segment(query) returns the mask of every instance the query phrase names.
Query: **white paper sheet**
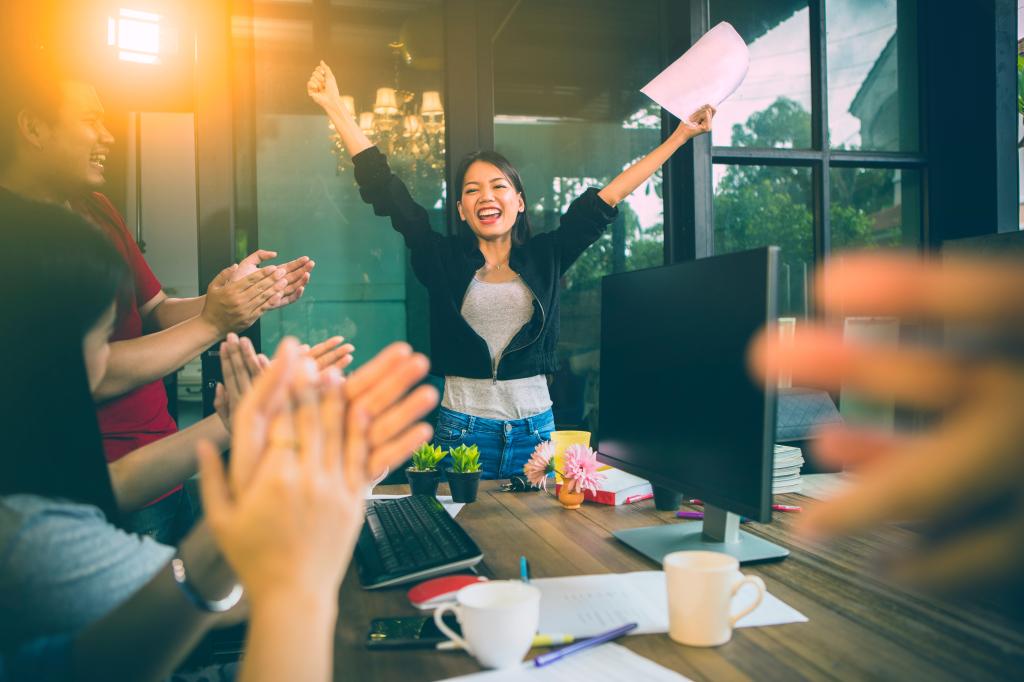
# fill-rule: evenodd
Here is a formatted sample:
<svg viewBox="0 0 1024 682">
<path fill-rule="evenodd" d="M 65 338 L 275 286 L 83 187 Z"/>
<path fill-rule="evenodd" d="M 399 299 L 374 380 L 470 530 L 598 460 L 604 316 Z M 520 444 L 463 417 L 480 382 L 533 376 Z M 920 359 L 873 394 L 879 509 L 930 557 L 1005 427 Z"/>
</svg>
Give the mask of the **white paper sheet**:
<svg viewBox="0 0 1024 682">
<path fill-rule="evenodd" d="M 530 582 L 542 591 L 539 632 L 567 633 L 577 637 L 589 637 L 630 622 L 638 622 L 638 627 L 629 634 L 666 633 L 668 629 L 667 591 L 664 573 L 660 571 L 641 572 L 534 579 Z M 737 627 L 750 627 L 802 622 L 808 622 L 806 617 L 766 591 L 762 605 L 738 622 Z M 743 588 L 733 608 L 738 611 L 754 597 L 752 589 Z"/>
<path fill-rule="evenodd" d="M 744 80 L 749 66 L 749 54 L 745 42 L 728 22 L 721 22 L 707 32 L 686 52 L 640 90 L 679 119 L 686 120 L 706 104 L 717 107 L 735 91 Z"/>
<path fill-rule="evenodd" d="M 437 496 L 438 501 L 440 501 L 448 512 L 453 519 L 465 505 L 465 503 L 452 503 L 452 496 Z M 370 494 L 365 497 L 370 500 L 383 499 L 395 499 L 410 496 L 408 495 L 392 495 Z"/>
<path fill-rule="evenodd" d="M 609 643 L 569 656 L 562 660 L 537 669 L 529 662 L 520 667 L 507 670 L 482 672 L 450 679 L 445 682 L 514 682 L 518 680 L 536 680 L 544 682 L 578 682 L 583 679 L 589 682 L 689 682 L 689 679 L 615 643 Z"/>
</svg>

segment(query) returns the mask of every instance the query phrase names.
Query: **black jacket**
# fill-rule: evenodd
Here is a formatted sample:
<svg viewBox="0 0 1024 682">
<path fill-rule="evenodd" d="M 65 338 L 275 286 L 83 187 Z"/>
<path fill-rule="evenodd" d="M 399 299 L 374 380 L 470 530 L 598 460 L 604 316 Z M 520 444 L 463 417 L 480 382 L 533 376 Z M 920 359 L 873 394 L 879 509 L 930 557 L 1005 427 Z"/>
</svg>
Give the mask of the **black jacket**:
<svg viewBox="0 0 1024 682">
<path fill-rule="evenodd" d="M 600 237 L 605 228 L 617 215 L 617 209 L 607 205 L 592 187 L 576 199 L 561 218 L 559 229 L 534 236 L 521 246 L 513 246 L 509 264 L 534 295 L 534 313 L 532 318 L 514 337 L 500 358 L 496 375 L 492 375 L 490 352 L 485 341 L 472 329 L 461 314 L 463 299 L 475 273 L 485 262 L 476 242 L 456 236 L 445 236 L 431 229 L 426 210 L 412 199 L 404 183 L 392 173 L 383 154 L 374 146 L 353 157 L 355 176 L 363 200 L 372 205 L 377 216 L 390 216 L 394 229 L 401 233 L 410 251 L 413 271 L 429 291 L 432 371 L 437 374 L 470 378 L 516 379 L 551 373 L 557 369 L 556 347 L 558 339 L 560 278 L 583 252 Z"/>
</svg>

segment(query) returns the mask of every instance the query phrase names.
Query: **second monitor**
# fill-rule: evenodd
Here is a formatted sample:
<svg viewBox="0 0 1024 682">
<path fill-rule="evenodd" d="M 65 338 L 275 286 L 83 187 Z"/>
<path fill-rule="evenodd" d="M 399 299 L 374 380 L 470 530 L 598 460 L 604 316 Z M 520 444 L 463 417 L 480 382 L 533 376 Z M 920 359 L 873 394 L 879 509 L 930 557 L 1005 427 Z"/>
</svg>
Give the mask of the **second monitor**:
<svg viewBox="0 0 1024 682">
<path fill-rule="evenodd" d="M 650 480 L 655 484 L 705 501 L 704 523 L 677 523 L 617 532 L 616 537 L 658 562 L 668 553 L 686 548 L 727 552 L 744 562 L 783 558 L 788 550 L 739 530 L 741 515 L 756 521 L 770 522 L 773 445 L 775 430 L 775 389 L 763 389 L 749 374 L 746 361 L 747 346 L 758 330 L 776 318 L 777 246 L 605 277 L 602 283 L 601 347 L 598 458 L 603 462 Z"/>
</svg>

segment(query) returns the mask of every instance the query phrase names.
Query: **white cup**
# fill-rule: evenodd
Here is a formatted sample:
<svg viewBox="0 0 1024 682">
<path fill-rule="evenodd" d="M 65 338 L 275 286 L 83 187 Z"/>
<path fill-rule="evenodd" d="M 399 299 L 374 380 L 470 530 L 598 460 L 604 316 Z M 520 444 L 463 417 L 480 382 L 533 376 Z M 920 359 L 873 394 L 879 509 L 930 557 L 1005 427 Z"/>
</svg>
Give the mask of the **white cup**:
<svg viewBox="0 0 1024 682">
<path fill-rule="evenodd" d="M 460 647 L 470 653 L 483 666 L 489 668 L 505 668 L 518 665 L 531 647 L 539 622 L 540 591 L 536 587 L 517 581 L 489 581 L 466 586 L 456 593 L 456 602 L 443 604 L 434 611 L 434 622 L 441 631 Z M 442 617 L 449 610 L 453 611 L 461 627 L 463 638 L 456 634 L 444 623 Z"/>
<path fill-rule="evenodd" d="M 736 623 L 759 606 L 764 597 L 765 585 L 760 577 L 740 574 L 738 559 L 725 554 L 706 551 L 681 551 L 668 554 L 664 559 L 664 568 L 667 584 L 669 619 L 669 635 L 675 641 L 686 645 L 706 647 L 721 645 L 729 641 Z M 758 592 L 752 603 L 738 613 L 731 613 L 733 599 L 744 585 L 752 585 Z"/>
</svg>

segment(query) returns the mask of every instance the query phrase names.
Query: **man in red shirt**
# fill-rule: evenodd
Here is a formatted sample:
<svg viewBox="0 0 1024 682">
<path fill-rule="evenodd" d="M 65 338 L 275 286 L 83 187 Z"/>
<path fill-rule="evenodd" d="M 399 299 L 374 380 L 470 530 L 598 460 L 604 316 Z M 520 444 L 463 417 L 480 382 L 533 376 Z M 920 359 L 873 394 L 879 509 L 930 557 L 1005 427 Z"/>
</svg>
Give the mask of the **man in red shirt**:
<svg viewBox="0 0 1024 682">
<path fill-rule="evenodd" d="M 131 451 L 174 434 L 165 445 L 195 452 L 195 443 L 203 437 L 226 449 L 229 435 L 216 414 L 181 432 L 168 413 L 166 393 L 161 381 L 228 333 L 246 330 L 266 311 L 295 302 L 303 292 L 314 262 L 304 257 L 281 266 L 260 266 L 261 262 L 278 254 L 260 250 L 221 272 L 210 284 L 204 296 L 182 299 L 168 298 L 127 230 L 123 218 L 106 197 L 95 191 L 104 184 L 104 161 L 114 140 L 103 124 L 103 108 L 92 85 L 73 81 L 41 83 L 12 68 L 6 75 L 0 112 L 0 200 L 4 191 L 42 201 L 64 204 L 86 217 L 107 233 L 130 265 L 133 281 L 119 301 L 108 371 L 96 393 L 101 431 L 108 461 L 114 461 Z M 174 518 L 183 504 L 180 491 L 175 489 L 125 521 L 130 530 L 152 534 L 165 541 L 174 541 Z"/>
</svg>

